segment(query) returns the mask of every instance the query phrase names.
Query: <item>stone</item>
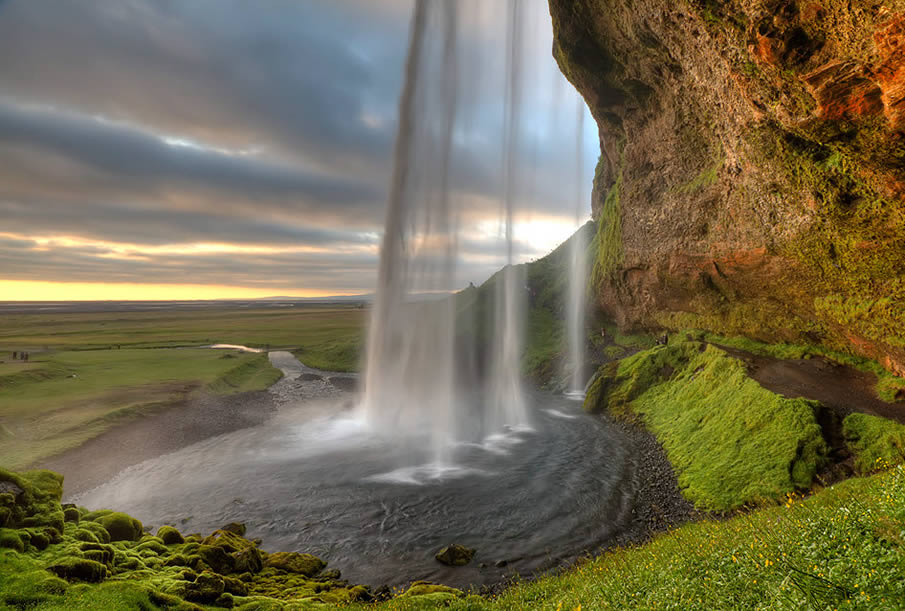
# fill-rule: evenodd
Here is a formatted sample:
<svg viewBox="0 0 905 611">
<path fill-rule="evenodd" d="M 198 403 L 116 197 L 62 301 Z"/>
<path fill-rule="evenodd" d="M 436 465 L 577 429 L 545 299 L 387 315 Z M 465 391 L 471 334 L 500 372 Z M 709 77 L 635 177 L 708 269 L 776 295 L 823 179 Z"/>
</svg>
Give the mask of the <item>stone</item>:
<svg viewBox="0 0 905 611">
<path fill-rule="evenodd" d="M 68 581 L 83 581 L 93 583 L 97 583 L 103 581 L 107 576 L 107 568 L 105 565 L 93 560 L 78 558 L 69 558 L 59 563 L 51 566 L 47 570 Z"/>
<path fill-rule="evenodd" d="M 185 543 L 185 539 L 179 532 L 177 529 L 171 526 L 163 526 L 158 530 L 157 535 L 163 542 L 166 546 L 182 544 Z"/>
<path fill-rule="evenodd" d="M 443 548 L 435 555 L 435 559 L 439 562 L 448 566 L 464 566 L 470 563 L 476 551 L 475 549 L 466 547 L 458 544 L 452 544 Z"/>
<path fill-rule="evenodd" d="M 219 529 L 221 530 L 235 534 L 242 537 L 246 534 L 246 525 L 243 523 L 236 522 L 232 522 Z"/>
<path fill-rule="evenodd" d="M 268 554 L 264 560 L 264 566 L 298 574 L 309 577 L 313 576 L 319 573 L 326 567 L 326 563 L 313 555 L 293 552 L 277 552 L 272 554 Z"/>
</svg>

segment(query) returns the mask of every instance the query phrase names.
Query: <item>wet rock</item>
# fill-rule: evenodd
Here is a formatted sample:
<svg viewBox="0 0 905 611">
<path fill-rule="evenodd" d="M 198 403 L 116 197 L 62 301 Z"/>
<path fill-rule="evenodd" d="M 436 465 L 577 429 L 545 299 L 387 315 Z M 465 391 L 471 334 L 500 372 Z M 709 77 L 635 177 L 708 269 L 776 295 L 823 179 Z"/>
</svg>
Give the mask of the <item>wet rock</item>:
<svg viewBox="0 0 905 611">
<path fill-rule="evenodd" d="M 292 552 L 279 552 L 267 555 L 264 561 L 264 566 L 299 574 L 308 577 L 313 576 L 320 572 L 326 567 L 326 563 L 320 559 L 312 555 Z"/>
<path fill-rule="evenodd" d="M 243 538 L 246 533 L 246 526 L 244 523 L 232 522 L 220 528 L 220 530 L 235 534 Z"/>
<path fill-rule="evenodd" d="M 495 562 L 494 565 L 497 568 L 503 568 L 507 566 L 508 565 L 508 561 L 504 559 L 502 559 Z"/>
<path fill-rule="evenodd" d="M 297 379 L 301 381 L 305 381 L 307 382 L 311 381 L 316 382 L 321 382 L 325 379 L 323 377 L 317 374 L 313 373 L 302 373 Z"/>
<path fill-rule="evenodd" d="M 476 551 L 475 549 L 466 547 L 458 544 L 452 544 L 443 548 L 435 555 L 435 559 L 439 562 L 448 566 L 465 566 L 471 561 Z"/>
<path fill-rule="evenodd" d="M 329 382 L 335 387 L 346 392 L 351 392 L 355 390 L 356 386 L 356 382 L 355 378 L 343 376 L 334 376 L 329 378 Z"/>
</svg>

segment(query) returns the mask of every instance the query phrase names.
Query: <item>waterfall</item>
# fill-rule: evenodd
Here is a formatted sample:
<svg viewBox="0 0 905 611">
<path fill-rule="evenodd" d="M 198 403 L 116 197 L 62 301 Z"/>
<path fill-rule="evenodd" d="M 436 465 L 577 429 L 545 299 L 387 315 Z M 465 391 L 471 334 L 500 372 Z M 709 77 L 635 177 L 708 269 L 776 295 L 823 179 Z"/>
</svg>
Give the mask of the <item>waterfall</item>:
<svg viewBox="0 0 905 611">
<path fill-rule="evenodd" d="M 582 227 L 585 204 L 583 196 L 583 152 L 584 100 L 577 95 L 577 127 L 575 168 L 576 172 L 575 219 L 578 230 L 571 239 L 569 250 L 569 287 L 567 309 L 567 324 L 569 347 L 569 366 L 571 370 L 569 386 L 566 392 L 568 396 L 578 399 L 584 399 L 585 369 L 585 321 L 587 262 L 586 252 L 587 248 L 586 233 Z"/>
<path fill-rule="evenodd" d="M 450 176 L 458 99 L 465 69 L 458 60 L 461 44 L 458 31 L 461 3 L 416 0 L 401 98 L 393 172 L 380 255 L 377 290 L 368 334 L 362 406 L 365 421 L 381 434 L 428 443 L 433 462 L 442 466 L 450 461 L 449 447 L 467 429 L 474 430 L 473 415 L 480 412 L 480 435 L 485 437 L 508 427 L 527 423 L 520 373 L 524 281 L 513 264 L 513 189 L 518 141 L 520 0 L 509 0 L 509 54 L 504 129 L 503 194 L 501 198 L 501 226 L 508 265 L 497 282 L 487 379 L 476 388 L 462 389 L 463 367 L 456 348 L 456 268 L 464 203 L 451 191 Z"/>
</svg>

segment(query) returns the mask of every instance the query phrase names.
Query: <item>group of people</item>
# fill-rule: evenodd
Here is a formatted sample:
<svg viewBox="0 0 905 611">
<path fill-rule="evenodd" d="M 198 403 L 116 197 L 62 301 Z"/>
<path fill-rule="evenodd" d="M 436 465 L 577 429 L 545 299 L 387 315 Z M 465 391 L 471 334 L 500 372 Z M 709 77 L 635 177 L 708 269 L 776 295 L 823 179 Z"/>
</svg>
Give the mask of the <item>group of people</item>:
<svg viewBox="0 0 905 611">
<path fill-rule="evenodd" d="M 29 359 L 29 353 L 22 351 L 13 351 L 12 356 L 13 360 L 17 360 L 28 361 Z"/>
</svg>

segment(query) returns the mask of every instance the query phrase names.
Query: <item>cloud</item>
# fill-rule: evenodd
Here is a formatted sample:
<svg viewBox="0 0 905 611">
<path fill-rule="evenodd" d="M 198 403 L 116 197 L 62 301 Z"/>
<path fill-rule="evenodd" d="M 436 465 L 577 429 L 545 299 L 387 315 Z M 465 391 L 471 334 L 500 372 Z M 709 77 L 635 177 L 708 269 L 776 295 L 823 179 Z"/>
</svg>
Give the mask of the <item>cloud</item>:
<svg viewBox="0 0 905 611">
<path fill-rule="evenodd" d="M 57 279 L 73 273 L 85 281 L 158 281 L 177 269 L 204 283 L 267 282 L 328 283 L 367 290 L 373 285 L 374 257 L 354 258 L 349 252 L 374 247 L 382 224 L 396 128 L 396 109 L 408 36 L 410 0 L 269 0 L 255 4 L 241 0 L 98 0 L 91 2 L 6 0 L 0 8 L 0 231 L 25 236 L 73 236 L 100 244 L 125 242 L 145 245 L 212 243 L 309 247 L 330 251 L 335 257 L 243 255 L 155 254 L 132 261 L 56 245 L 39 251 L 22 244 L 0 244 L 2 277 L 14 266 L 16 278 Z M 473 227 L 497 216 L 501 191 L 504 57 L 499 5 L 473 0 L 459 4 L 464 17 L 461 65 L 468 75 L 459 99 L 450 185 L 463 208 L 462 225 Z M 549 18 L 544 0 L 532 1 L 523 59 L 526 82 L 516 157 L 519 164 L 517 198 L 523 216 L 574 219 L 576 158 L 573 103 L 551 59 Z M 499 242 L 471 235 L 461 239 L 462 277 L 479 282 L 499 264 Z M 520 238 L 523 256 L 535 256 L 549 246 L 539 232 Z M 585 199 L 589 190 L 596 136 L 587 125 Z"/>
</svg>

